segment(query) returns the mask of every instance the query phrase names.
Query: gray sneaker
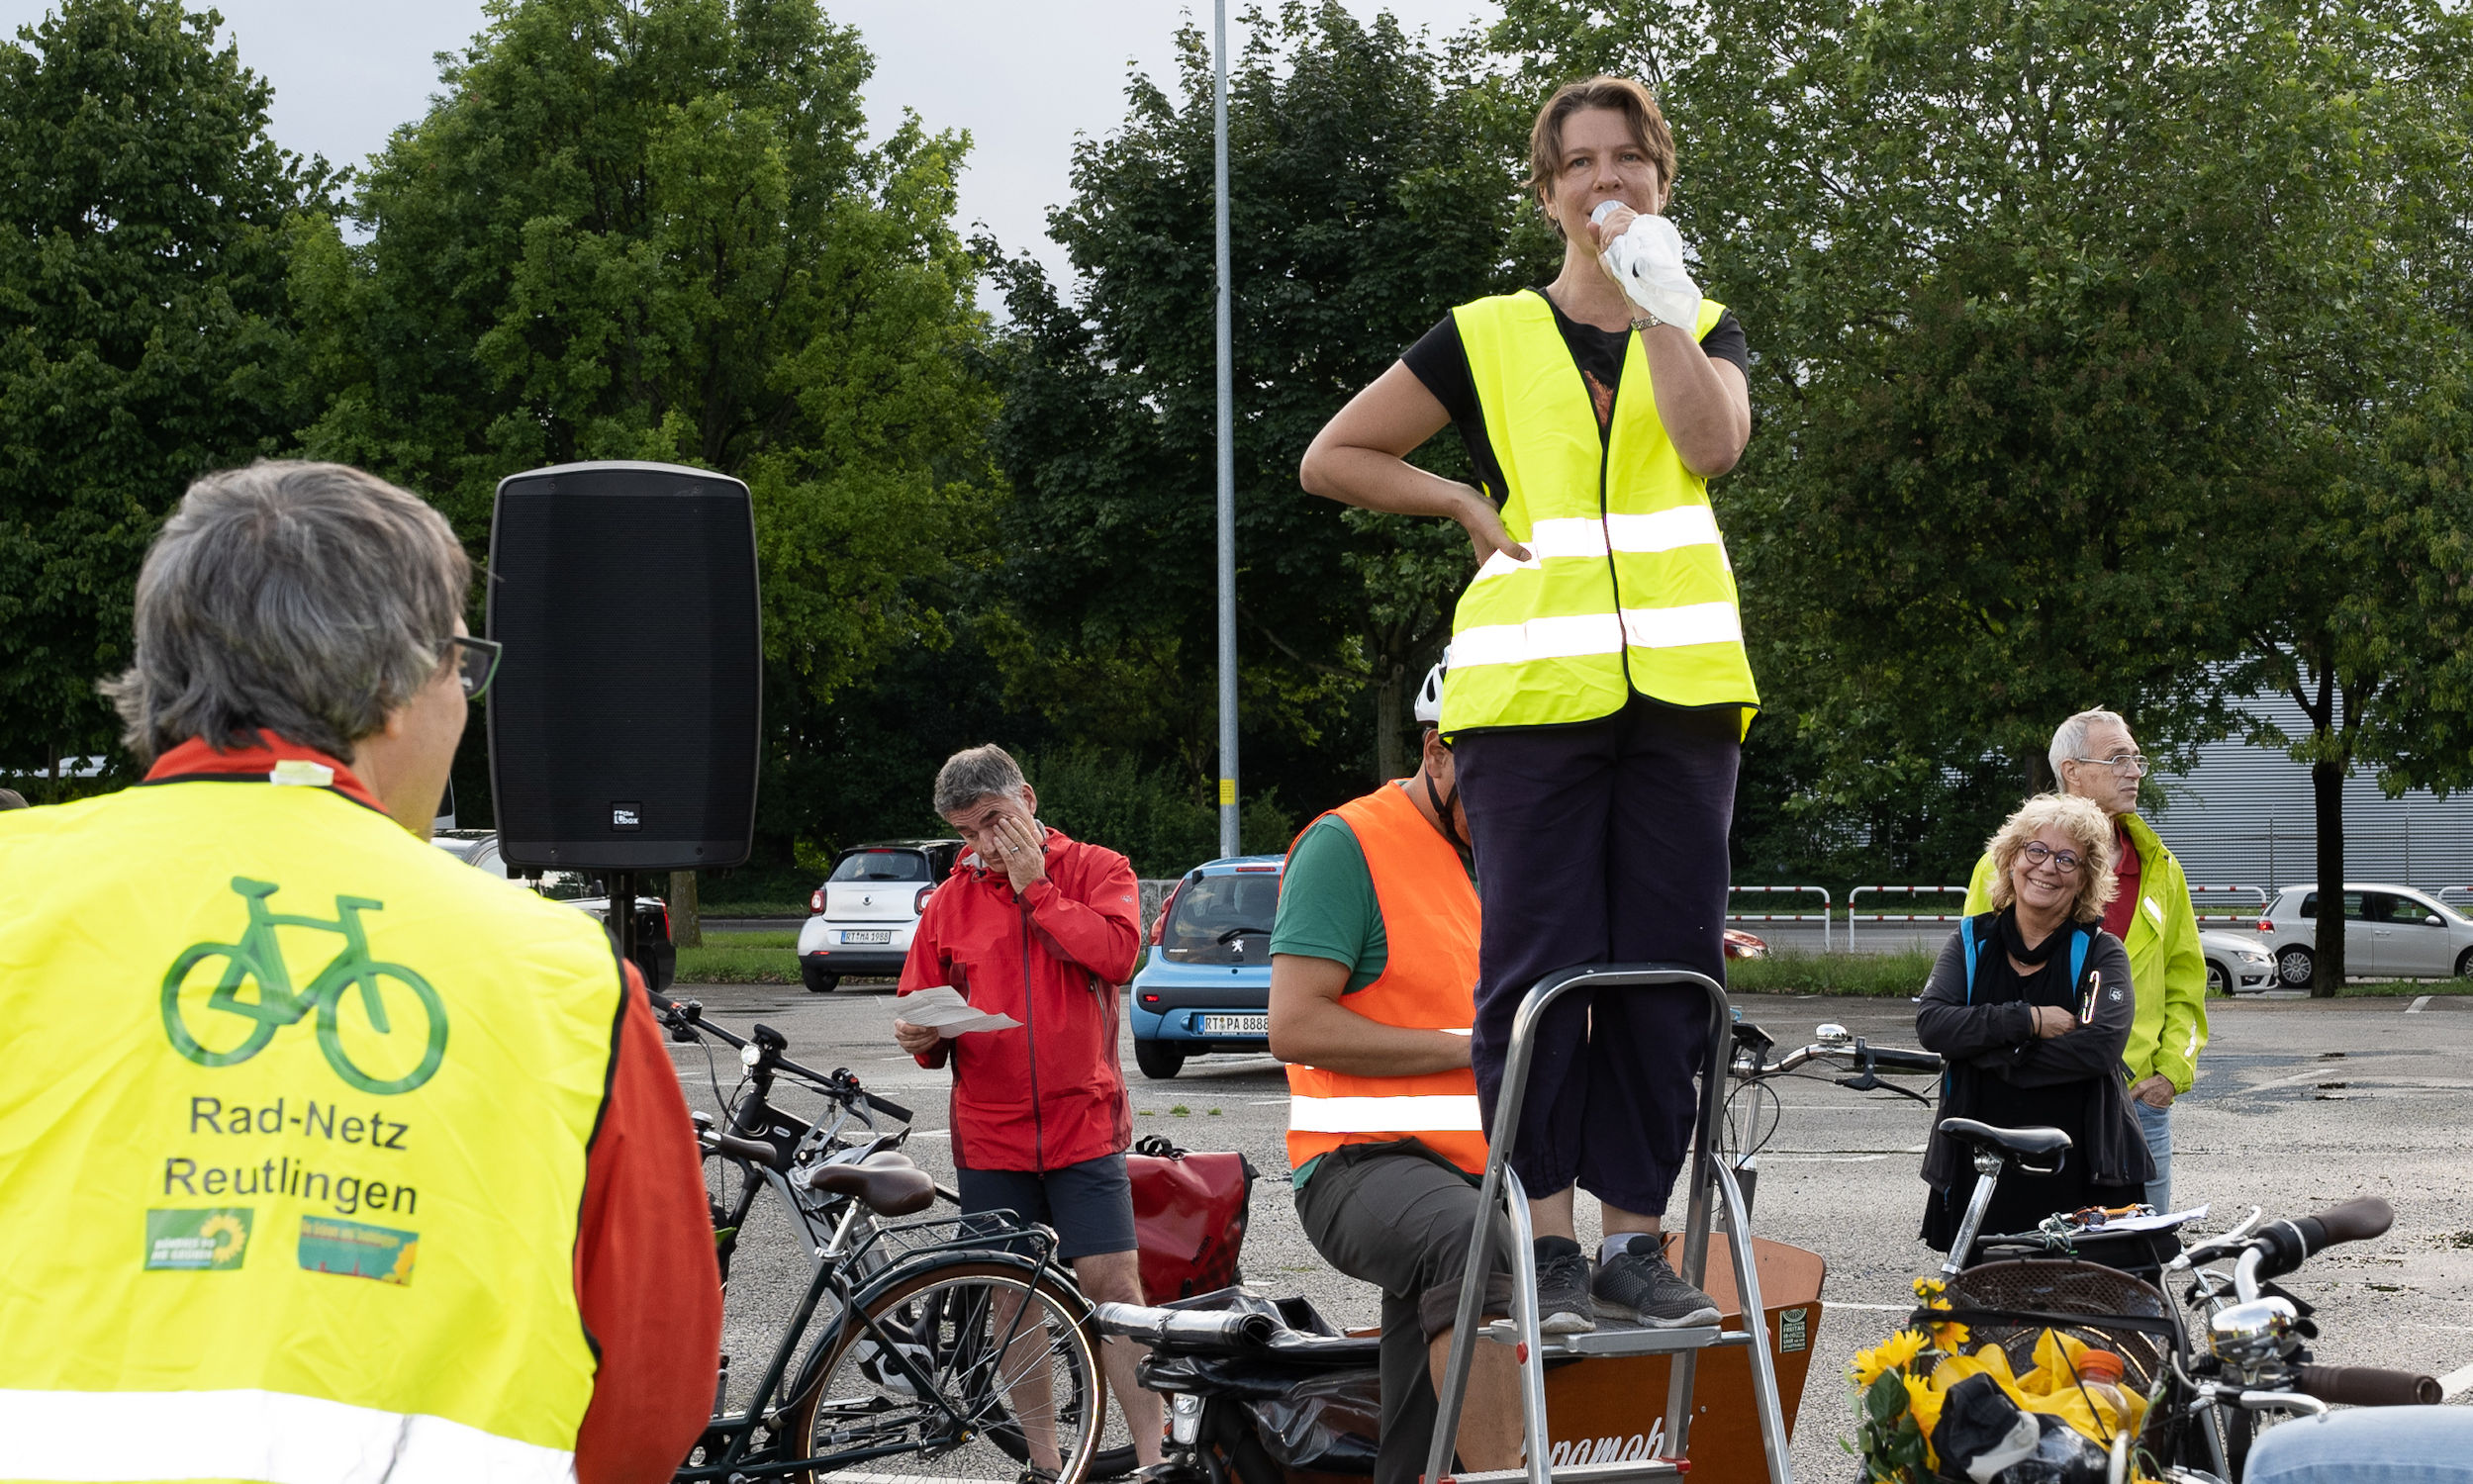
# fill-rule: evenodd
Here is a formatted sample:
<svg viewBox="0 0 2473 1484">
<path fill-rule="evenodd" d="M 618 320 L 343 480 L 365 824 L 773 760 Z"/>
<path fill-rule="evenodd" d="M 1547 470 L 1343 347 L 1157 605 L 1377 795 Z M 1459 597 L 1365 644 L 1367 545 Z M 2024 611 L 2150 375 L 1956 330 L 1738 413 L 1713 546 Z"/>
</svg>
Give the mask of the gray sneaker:
<svg viewBox="0 0 2473 1484">
<path fill-rule="evenodd" d="M 1535 1239 L 1534 1249 L 1538 1274 L 1538 1310 L 1541 1334 L 1550 1336 L 1591 1332 L 1595 1327 L 1595 1307 L 1590 1296 L 1590 1265 L 1575 1240 L 1550 1236 Z"/>
<path fill-rule="evenodd" d="M 1718 1325 L 1722 1314 L 1709 1296 L 1683 1281 L 1665 1260 L 1660 1244 L 1655 1238 L 1636 1238 L 1623 1252 L 1597 1267 L 1592 1288 L 1597 1305 L 1609 1314 L 1631 1316 L 1644 1327 L 1674 1328 Z"/>
</svg>

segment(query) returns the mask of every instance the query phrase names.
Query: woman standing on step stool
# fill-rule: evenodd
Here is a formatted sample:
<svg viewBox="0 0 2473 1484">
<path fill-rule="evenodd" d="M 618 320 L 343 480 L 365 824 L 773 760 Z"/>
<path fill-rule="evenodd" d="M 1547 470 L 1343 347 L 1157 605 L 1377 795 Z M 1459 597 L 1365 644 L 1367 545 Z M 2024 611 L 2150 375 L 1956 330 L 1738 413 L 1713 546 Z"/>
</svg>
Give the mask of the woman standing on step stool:
<svg viewBox="0 0 2473 1484">
<path fill-rule="evenodd" d="M 1334 417 L 1308 449 L 1299 475 L 1306 490 L 1367 509 L 1451 516 L 1468 530 L 1479 568 L 1457 605 L 1442 730 L 1454 746 L 1485 910 L 1472 1059 L 1489 1124 L 1518 1004 L 1540 977 L 1574 964 L 1664 962 L 1722 979 L 1729 829 L 1741 739 L 1758 704 L 1732 577 L 1705 483 L 1738 462 L 1751 433 L 1745 333 L 1724 307 L 1700 296 L 1665 211 L 1675 174 L 1672 137 L 1648 91 L 1630 79 L 1599 77 L 1561 88 L 1533 127 L 1531 191 L 1567 245 L 1562 271 L 1547 287 L 1462 304 Z M 1717 1308 L 1667 1266 L 1657 1236 L 1694 1128 L 1693 1076 L 1709 1053 L 1700 996 L 1568 994 L 1538 1026 L 1512 1164 L 1532 1198 L 1546 1333 L 1590 1331 L 1601 1313 L 1662 1327 L 1716 1322 Z M 1448 421 L 1459 425 L 1482 489 L 1442 479 L 1404 461 Z M 1574 1188 L 1584 1186 L 1602 1202 L 1605 1239 L 1593 1267 L 1575 1239 Z"/>
</svg>

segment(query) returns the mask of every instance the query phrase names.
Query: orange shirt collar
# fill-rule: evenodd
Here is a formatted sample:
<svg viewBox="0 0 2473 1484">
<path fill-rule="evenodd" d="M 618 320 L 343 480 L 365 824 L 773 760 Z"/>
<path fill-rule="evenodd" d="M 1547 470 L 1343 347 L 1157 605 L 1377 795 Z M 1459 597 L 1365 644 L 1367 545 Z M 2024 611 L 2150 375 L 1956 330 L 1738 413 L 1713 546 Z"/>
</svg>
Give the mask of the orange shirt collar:
<svg viewBox="0 0 2473 1484">
<path fill-rule="evenodd" d="M 384 814 L 386 808 L 344 763 L 317 749 L 294 743 L 260 730 L 260 745 L 231 750 L 217 750 L 201 738 L 191 738 L 158 757 L 145 777 L 148 784 L 194 779 L 272 781 L 278 763 L 294 761 L 331 769 L 332 779 L 323 786 Z"/>
</svg>

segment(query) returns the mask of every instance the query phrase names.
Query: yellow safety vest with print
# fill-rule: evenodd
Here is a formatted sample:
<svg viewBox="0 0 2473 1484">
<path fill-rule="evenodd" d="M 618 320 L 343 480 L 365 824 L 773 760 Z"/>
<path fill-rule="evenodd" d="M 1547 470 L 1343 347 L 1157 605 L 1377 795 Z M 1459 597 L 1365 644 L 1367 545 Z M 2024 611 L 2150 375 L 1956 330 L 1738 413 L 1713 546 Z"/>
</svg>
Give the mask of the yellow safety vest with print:
<svg viewBox="0 0 2473 1484">
<path fill-rule="evenodd" d="M 1507 488 L 1494 492 L 1507 532 L 1531 552 L 1525 563 L 1496 552 L 1480 569 L 1457 603 L 1442 720 L 1445 734 L 1490 727 L 1568 724 L 1614 715 L 1633 693 L 1680 707 L 1741 706 L 1746 729 L 1759 701 L 1743 640 L 1736 586 L 1702 478 L 1684 467 L 1657 414 L 1648 359 L 1638 333 L 1629 334 L 1609 423 L 1601 429 L 1589 392 L 1543 295 L 1525 292 L 1477 300 L 1453 311 L 1488 437 Z M 1723 315 L 1723 305 L 1705 300 L 1694 337 L 1705 337 Z"/>
<path fill-rule="evenodd" d="M 1348 823 L 1367 864 L 1388 947 L 1385 968 L 1373 981 L 1345 997 L 1346 1008 L 1380 1024 L 1468 1033 L 1473 1018 L 1480 919 L 1478 899 L 1460 856 L 1397 786 L 1387 786 L 1331 811 Z M 1469 1174 L 1482 1174 L 1487 1154 L 1474 1072 L 1468 1068 L 1412 1075 L 1362 1075 L 1289 1063 L 1290 1128 L 1286 1139 L 1293 1168 L 1347 1144 L 1391 1142 L 1414 1137 Z"/>
<path fill-rule="evenodd" d="M 386 1479 L 402 1484 L 567 1480 L 598 1364 L 576 1297 L 575 1252 L 589 1150 L 606 1093 L 621 1003 L 620 971 L 604 929 L 588 915 L 473 870 L 333 788 L 173 778 L 85 802 L 0 814 L 0 1203 L 8 1236 L 0 1275 L 0 1478 L 275 1481 Z"/>
</svg>

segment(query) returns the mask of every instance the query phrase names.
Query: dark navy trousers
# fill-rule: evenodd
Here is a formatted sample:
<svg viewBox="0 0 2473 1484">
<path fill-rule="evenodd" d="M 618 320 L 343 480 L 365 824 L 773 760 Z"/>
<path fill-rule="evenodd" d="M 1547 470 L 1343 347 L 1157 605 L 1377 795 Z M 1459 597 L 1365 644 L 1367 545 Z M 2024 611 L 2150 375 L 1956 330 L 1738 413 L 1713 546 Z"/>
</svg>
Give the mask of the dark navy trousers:
<svg viewBox="0 0 2473 1484">
<path fill-rule="evenodd" d="M 1481 1107 L 1490 1134 L 1516 1009 L 1529 988 L 1551 972 L 1586 963 L 1673 962 L 1724 981 L 1723 930 L 1730 877 L 1728 838 L 1740 753 L 1740 712 L 1732 707 L 1683 711 L 1635 696 L 1617 716 L 1573 726 L 1508 728 L 1463 734 L 1453 745 L 1458 783 L 1470 821 L 1483 912 L 1473 1054 Z M 1537 1029 L 1512 1164 L 1530 1195 L 1542 1198 L 1577 1184 L 1610 1205 L 1639 1214 L 1663 1214 L 1689 1148 L 1697 1106 L 1692 1082 L 1707 1052 L 1708 1002 L 1695 991 L 1617 989 L 1563 997 Z"/>
</svg>

